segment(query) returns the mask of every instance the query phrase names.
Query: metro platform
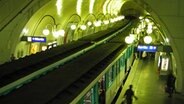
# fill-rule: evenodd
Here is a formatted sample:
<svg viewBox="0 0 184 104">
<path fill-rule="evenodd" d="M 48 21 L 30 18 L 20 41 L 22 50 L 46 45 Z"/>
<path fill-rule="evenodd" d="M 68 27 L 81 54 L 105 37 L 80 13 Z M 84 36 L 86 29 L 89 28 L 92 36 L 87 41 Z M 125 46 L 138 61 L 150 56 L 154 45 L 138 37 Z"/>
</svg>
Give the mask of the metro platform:
<svg viewBox="0 0 184 104">
<path fill-rule="evenodd" d="M 123 85 L 122 90 L 116 102 L 116 104 L 124 104 L 123 102 L 125 90 L 128 89 L 130 84 L 134 85 L 133 86 L 133 89 L 135 94 L 138 98 L 137 100 L 133 99 L 133 104 L 184 104 L 184 95 L 176 92 L 177 93 L 174 93 L 172 98 L 168 97 L 168 93 L 165 92 L 164 88 L 166 81 L 166 76 L 161 76 L 159 75 L 156 67 L 156 62 L 155 64 L 154 58 L 140 59 L 136 58 L 134 62 L 131 69 L 130 73 L 127 79 L 125 84 Z"/>
</svg>

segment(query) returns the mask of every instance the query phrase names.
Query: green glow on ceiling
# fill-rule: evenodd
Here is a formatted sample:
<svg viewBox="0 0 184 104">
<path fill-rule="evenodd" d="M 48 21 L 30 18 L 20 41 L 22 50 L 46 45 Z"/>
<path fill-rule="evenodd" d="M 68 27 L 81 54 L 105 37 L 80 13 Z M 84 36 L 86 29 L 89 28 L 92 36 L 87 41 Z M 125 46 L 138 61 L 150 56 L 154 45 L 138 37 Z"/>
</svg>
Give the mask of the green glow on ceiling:
<svg viewBox="0 0 184 104">
<path fill-rule="evenodd" d="M 106 0 L 103 6 L 103 14 L 107 14 L 108 12 L 107 11 L 107 7 L 110 1 L 111 0 Z"/>
<path fill-rule="evenodd" d="M 57 13 L 60 17 L 61 13 L 61 12 L 63 4 L 63 0 L 57 0 L 56 3 L 57 11 Z"/>
<path fill-rule="evenodd" d="M 123 3 L 123 1 L 121 0 L 111 0 L 108 6 L 108 13 L 117 15 L 120 10 Z"/>
<path fill-rule="evenodd" d="M 108 5 L 107 10 L 108 14 L 112 14 L 111 9 L 113 2 L 113 0 L 111 0 Z"/>
<path fill-rule="evenodd" d="M 93 14 L 91 13 L 93 13 L 93 9 L 95 2 L 95 0 L 90 0 L 89 13 Z"/>
<path fill-rule="evenodd" d="M 81 16 L 81 12 L 83 0 L 77 0 L 77 2 L 76 11 L 79 16 Z"/>
</svg>

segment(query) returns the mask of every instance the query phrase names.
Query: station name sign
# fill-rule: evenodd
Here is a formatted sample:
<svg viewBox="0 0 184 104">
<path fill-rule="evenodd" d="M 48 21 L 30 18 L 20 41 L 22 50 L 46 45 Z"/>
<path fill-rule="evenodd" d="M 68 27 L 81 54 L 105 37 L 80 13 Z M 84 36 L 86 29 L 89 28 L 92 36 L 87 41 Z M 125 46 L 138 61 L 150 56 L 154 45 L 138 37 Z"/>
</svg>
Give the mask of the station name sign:
<svg viewBox="0 0 184 104">
<path fill-rule="evenodd" d="M 32 36 L 23 36 L 21 39 L 21 41 L 34 42 L 44 42 L 45 43 L 46 41 L 46 37 Z"/>
<path fill-rule="evenodd" d="M 137 47 L 137 51 L 141 51 L 152 52 L 156 52 L 157 50 L 157 46 L 151 45 L 138 45 Z"/>
</svg>

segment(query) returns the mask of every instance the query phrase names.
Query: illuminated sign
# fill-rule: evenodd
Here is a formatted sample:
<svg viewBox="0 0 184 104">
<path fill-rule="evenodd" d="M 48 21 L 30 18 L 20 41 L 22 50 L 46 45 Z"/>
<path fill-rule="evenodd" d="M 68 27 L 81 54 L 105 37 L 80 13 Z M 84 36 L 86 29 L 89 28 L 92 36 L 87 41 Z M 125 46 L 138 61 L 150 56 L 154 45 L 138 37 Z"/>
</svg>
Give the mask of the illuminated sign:
<svg viewBox="0 0 184 104">
<path fill-rule="evenodd" d="M 20 39 L 23 41 L 32 42 L 46 42 L 46 37 L 42 37 L 34 36 L 24 36 Z"/>
<path fill-rule="evenodd" d="M 27 37 L 27 41 L 30 42 L 46 42 L 46 37 Z"/>
<path fill-rule="evenodd" d="M 169 58 L 162 58 L 161 69 L 161 70 L 166 71 L 168 70 L 169 62 Z"/>
<path fill-rule="evenodd" d="M 57 47 L 57 42 L 55 40 L 54 42 L 48 43 L 47 48 L 48 49 L 50 49 L 54 47 Z"/>
<path fill-rule="evenodd" d="M 156 52 L 157 50 L 157 46 L 149 45 L 138 45 L 137 47 L 137 51 L 141 51 L 152 52 Z"/>
</svg>

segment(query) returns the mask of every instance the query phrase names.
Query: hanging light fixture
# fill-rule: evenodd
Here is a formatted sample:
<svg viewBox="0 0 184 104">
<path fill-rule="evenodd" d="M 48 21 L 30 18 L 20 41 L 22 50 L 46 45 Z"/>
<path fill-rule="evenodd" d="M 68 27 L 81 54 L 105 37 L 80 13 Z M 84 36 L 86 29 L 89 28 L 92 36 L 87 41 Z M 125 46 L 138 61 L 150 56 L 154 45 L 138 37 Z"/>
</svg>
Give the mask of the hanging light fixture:
<svg viewBox="0 0 184 104">
<path fill-rule="evenodd" d="M 59 36 L 62 36 L 62 38 L 65 34 L 65 30 L 62 29 L 57 31 Z"/>
<path fill-rule="evenodd" d="M 72 24 L 70 28 L 73 30 L 74 30 L 78 27 L 74 24 Z"/>
<path fill-rule="evenodd" d="M 128 44 L 132 44 L 134 42 L 134 38 L 131 36 L 126 36 L 125 38 L 125 42 Z"/>
<path fill-rule="evenodd" d="M 82 30 L 86 30 L 87 26 L 86 28 L 86 25 L 81 25 L 80 28 Z"/>
<path fill-rule="evenodd" d="M 144 39 L 144 43 L 149 44 L 152 42 L 152 37 L 150 36 L 145 36 Z"/>
<path fill-rule="evenodd" d="M 51 34 L 50 33 L 49 29 L 45 28 L 42 32 L 43 32 L 43 34 L 47 36 L 47 35 Z"/>
</svg>

